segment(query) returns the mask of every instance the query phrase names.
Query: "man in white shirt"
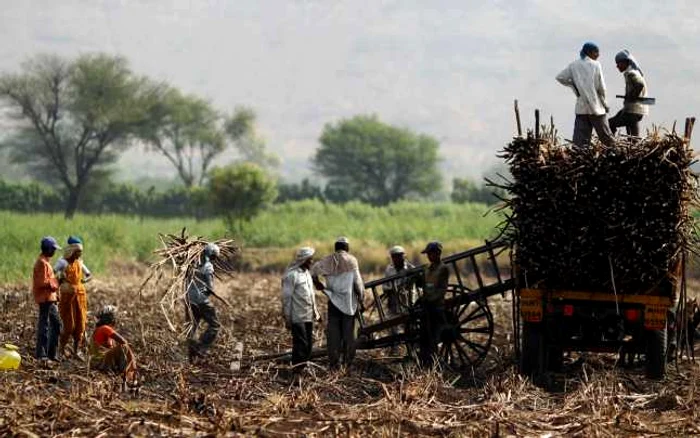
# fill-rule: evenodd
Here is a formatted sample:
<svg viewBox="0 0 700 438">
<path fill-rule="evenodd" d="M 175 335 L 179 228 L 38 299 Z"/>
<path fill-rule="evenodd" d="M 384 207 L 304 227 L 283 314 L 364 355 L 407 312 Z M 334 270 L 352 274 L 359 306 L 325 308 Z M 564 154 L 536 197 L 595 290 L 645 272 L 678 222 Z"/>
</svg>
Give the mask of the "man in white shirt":
<svg viewBox="0 0 700 438">
<path fill-rule="evenodd" d="M 311 269 L 312 278 L 317 289 L 323 291 L 328 297 L 327 345 L 329 362 L 331 369 L 338 369 L 340 365 L 341 352 L 345 368 L 350 366 L 355 354 L 355 318 L 362 305 L 364 294 L 364 284 L 360 274 L 357 259 L 349 253 L 349 243 L 346 237 L 339 237 L 335 243 L 335 252 L 323 258 L 313 265 Z M 326 281 L 325 285 L 319 280 L 319 276 L 323 276 Z"/>
<path fill-rule="evenodd" d="M 609 110 L 606 100 L 606 89 L 601 66 L 597 60 L 599 56 L 599 48 L 593 43 L 587 42 L 580 51 L 580 59 L 573 62 L 557 75 L 556 79 L 563 85 L 571 88 L 577 97 L 575 109 L 576 114 L 573 138 L 573 143 L 578 146 L 584 146 L 590 144 L 592 130 L 595 130 L 601 142 L 608 146 L 614 146 L 614 140 L 606 116 Z"/>
<path fill-rule="evenodd" d="M 313 322 L 319 319 L 315 298 L 315 292 L 311 275 L 309 271 L 315 251 L 312 247 L 303 247 L 298 250 L 294 260 L 288 267 L 281 281 L 282 291 L 282 305 L 283 313 L 287 327 L 291 330 L 292 340 L 292 365 L 301 364 L 310 360 L 313 344 Z"/>
<path fill-rule="evenodd" d="M 387 301 L 387 305 L 389 317 L 400 315 L 402 307 L 406 308 L 413 304 L 413 299 L 414 286 L 410 278 L 402 278 L 384 284 L 382 288 Z M 403 247 L 399 246 L 395 246 L 388 250 L 392 261 L 387 267 L 385 271 L 385 277 L 390 277 L 415 267 L 405 259 L 405 251 Z M 398 346 L 392 346 L 390 353 L 393 356 L 398 354 Z M 392 327 L 391 330 L 392 335 L 397 335 L 399 331 L 398 327 Z"/>
</svg>

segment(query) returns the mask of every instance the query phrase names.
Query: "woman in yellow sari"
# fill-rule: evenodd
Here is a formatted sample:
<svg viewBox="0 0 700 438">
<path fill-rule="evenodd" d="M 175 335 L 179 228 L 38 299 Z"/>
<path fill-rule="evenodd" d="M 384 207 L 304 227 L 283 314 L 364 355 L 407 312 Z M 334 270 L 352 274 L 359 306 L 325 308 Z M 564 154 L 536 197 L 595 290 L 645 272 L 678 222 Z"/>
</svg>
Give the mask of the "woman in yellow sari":
<svg viewBox="0 0 700 438">
<path fill-rule="evenodd" d="M 66 346 L 70 338 L 73 337 L 73 353 L 79 360 L 84 360 L 84 356 L 81 350 L 84 346 L 85 334 L 87 326 L 87 303 L 85 283 L 91 279 L 91 274 L 80 258 L 83 251 L 82 241 L 78 238 L 71 236 L 68 240 L 68 245 L 64 251 L 64 256 L 56 265 L 54 269 L 59 279 L 60 287 L 59 311 L 63 325 L 59 340 L 59 350 L 62 357 L 67 357 Z"/>
</svg>

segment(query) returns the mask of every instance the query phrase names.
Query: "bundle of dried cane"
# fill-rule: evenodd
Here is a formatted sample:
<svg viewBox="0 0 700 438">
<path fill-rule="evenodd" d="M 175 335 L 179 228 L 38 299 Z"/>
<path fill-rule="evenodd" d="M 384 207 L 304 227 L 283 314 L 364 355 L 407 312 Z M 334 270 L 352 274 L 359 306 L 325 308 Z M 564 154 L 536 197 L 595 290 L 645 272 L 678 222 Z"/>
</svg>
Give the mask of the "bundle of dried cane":
<svg viewBox="0 0 700 438">
<path fill-rule="evenodd" d="M 232 275 L 235 269 L 235 260 L 240 254 L 240 249 L 232 239 L 223 239 L 212 241 L 205 240 L 201 237 L 190 238 L 187 234 L 186 228 L 183 228 L 179 236 L 172 234 L 159 234 L 159 238 L 164 247 L 153 252 L 160 260 L 150 265 L 149 274 L 140 287 L 140 293 L 152 279 L 159 285 L 165 285 L 165 292 L 160 301 L 160 305 L 170 329 L 176 331 L 173 317 L 177 304 L 182 302 L 195 272 L 202 262 L 204 249 L 208 243 L 215 243 L 220 248 L 220 255 L 212 261 L 217 278 L 221 279 L 222 275 Z M 217 295 L 213 295 L 218 299 L 227 302 Z"/>
<path fill-rule="evenodd" d="M 590 147 L 577 147 L 559 142 L 553 128 L 542 135 L 515 138 L 504 150 L 501 155 L 509 165 L 513 180 L 499 186 L 511 195 L 505 201 L 509 210 L 501 232 L 517 248 L 515 261 L 528 285 L 551 288 L 644 293 L 673 278 L 685 250 L 693 251 L 696 241 L 691 207 L 698 205 L 697 177 L 690 169 L 694 160 L 688 137 L 654 131 L 644 138 L 620 136 L 614 148 L 595 141 Z"/>
</svg>

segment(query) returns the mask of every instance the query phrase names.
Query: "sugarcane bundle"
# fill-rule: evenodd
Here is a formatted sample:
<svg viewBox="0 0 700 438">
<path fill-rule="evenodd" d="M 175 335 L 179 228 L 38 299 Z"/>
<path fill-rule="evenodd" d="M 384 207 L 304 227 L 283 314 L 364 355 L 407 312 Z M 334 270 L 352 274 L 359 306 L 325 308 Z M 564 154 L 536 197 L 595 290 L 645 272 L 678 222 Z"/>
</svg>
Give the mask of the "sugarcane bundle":
<svg viewBox="0 0 700 438">
<path fill-rule="evenodd" d="M 560 142 L 553 129 L 538 137 L 531 133 L 526 137 L 515 138 L 501 154 L 509 166 L 513 179 L 500 186 L 510 194 L 505 201 L 509 209 L 501 231 L 515 248 L 515 262 L 527 286 L 626 293 L 645 293 L 671 281 L 685 250 L 693 251 L 696 242 L 692 210 L 697 204 L 697 177 L 692 171 L 693 153 L 688 140 L 674 133 L 661 133 L 656 129 L 644 138 L 620 136 L 613 148 L 596 141 L 589 147 L 578 147 Z"/>
<path fill-rule="evenodd" d="M 160 287 L 164 287 L 164 293 L 159 303 L 171 330 L 176 330 L 174 322 L 173 324 L 175 308 L 185 298 L 189 284 L 192 280 L 195 272 L 199 267 L 202 261 L 205 248 L 209 243 L 214 243 L 219 247 L 220 255 L 211 261 L 214 266 L 215 275 L 220 279 L 224 276 L 234 274 L 236 260 L 240 254 L 240 249 L 232 239 L 221 239 L 213 241 L 208 241 L 200 237 L 189 238 L 184 227 L 179 235 L 171 234 L 158 234 L 163 247 L 153 252 L 160 259 L 150 265 L 149 274 L 140 287 L 140 294 L 149 282 L 154 281 Z M 216 296 L 224 302 L 223 298 Z"/>
</svg>

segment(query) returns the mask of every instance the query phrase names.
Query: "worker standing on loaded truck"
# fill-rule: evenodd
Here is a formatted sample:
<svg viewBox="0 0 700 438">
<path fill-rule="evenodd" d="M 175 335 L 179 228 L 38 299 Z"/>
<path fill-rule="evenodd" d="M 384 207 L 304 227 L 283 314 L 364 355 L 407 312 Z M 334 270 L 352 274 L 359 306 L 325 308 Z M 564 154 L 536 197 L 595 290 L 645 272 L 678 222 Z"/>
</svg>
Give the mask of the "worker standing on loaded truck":
<svg viewBox="0 0 700 438">
<path fill-rule="evenodd" d="M 609 146 L 614 146 L 614 139 L 608 123 L 606 114 L 610 111 L 606 101 L 606 89 L 601 66 L 597 60 L 599 56 L 599 47 L 593 43 L 587 42 L 583 46 L 580 52 L 580 58 L 570 64 L 556 76 L 557 81 L 573 90 L 577 98 L 575 109 L 576 114 L 573 138 L 573 143 L 577 146 L 582 147 L 590 144 L 593 128 L 595 130 L 601 142 Z"/>
<path fill-rule="evenodd" d="M 623 107 L 614 117 L 610 118 L 609 123 L 613 135 L 618 127 L 625 127 L 628 135 L 635 136 L 639 136 L 640 131 L 639 124 L 643 117 L 648 114 L 648 106 L 641 103 L 639 99 L 647 96 L 647 88 L 645 78 L 637 62 L 627 49 L 616 53 L 615 60 L 617 68 L 623 75 L 625 80 L 625 91 Z"/>
</svg>

